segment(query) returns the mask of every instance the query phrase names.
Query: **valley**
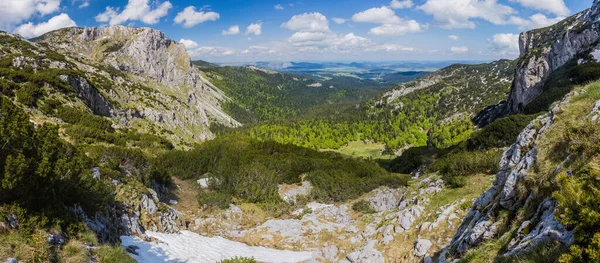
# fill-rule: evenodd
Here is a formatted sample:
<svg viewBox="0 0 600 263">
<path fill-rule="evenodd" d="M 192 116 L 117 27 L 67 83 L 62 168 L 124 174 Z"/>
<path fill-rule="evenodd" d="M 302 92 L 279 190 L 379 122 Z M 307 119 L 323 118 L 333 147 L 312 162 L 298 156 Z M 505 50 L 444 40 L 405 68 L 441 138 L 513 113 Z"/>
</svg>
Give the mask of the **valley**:
<svg viewBox="0 0 600 263">
<path fill-rule="evenodd" d="M 0 262 L 118 263 L 190 262 L 248 263 L 263 262 L 333 262 L 340 263 L 433 262 L 600 262 L 600 203 L 597 198 L 600 184 L 600 60 L 596 56 L 600 47 L 600 0 L 595 0 L 592 7 L 549 26 L 524 32 L 519 36 L 520 54 L 517 59 L 474 62 L 469 60 L 396 62 L 291 62 L 214 63 L 195 59 L 188 45 L 173 40 L 157 29 L 118 25 L 60 28 L 30 39 L 0 30 Z M 296 33 L 316 37 L 330 31 L 322 30 Z"/>
</svg>

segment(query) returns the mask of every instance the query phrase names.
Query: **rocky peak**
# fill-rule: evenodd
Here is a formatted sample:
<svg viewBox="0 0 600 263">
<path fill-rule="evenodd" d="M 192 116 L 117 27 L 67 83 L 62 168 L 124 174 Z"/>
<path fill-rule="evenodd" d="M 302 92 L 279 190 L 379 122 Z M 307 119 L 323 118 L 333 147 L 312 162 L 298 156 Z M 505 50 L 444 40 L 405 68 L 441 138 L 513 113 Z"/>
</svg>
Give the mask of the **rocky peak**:
<svg viewBox="0 0 600 263">
<path fill-rule="evenodd" d="M 198 76 L 188 74 L 192 71 L 190 58 L 184 46 L 168 38 L 160 31 L 149 28 L 135 28 L 117 25 L 101 28 L 73 28 L 71 32 L 74 42 L 78 42 L 92 50 L 93 59 L 105 62 L 120 70 L 140 76 L 144 76 L 155 80 L 160 83 L 170 86 L 180 86 L 185 85 L 196 86 L 200 81 Z"/>
<path fill-rule="evenodd" d="M 523 107 L 542 93 L 545 80 L 549 77 L 551 73 L 582 53 L 591 51 L 597 47 L 600 36 L 600 1 L 595 0 L 592 8 L 576 14 L 556 24 L 551 26 L 522 33 L 519 37 L 520 59 L 515 75 L 515 79 L 506 106 L 506 113 L 516 113 L 522 111 Z"/>
</svg>

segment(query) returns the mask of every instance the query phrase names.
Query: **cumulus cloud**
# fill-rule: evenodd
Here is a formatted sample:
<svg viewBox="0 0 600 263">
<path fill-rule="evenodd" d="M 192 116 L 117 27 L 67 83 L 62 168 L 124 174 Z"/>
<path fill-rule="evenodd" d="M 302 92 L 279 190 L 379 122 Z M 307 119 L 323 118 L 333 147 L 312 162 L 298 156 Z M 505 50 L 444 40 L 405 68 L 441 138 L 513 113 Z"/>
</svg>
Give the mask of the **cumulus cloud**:
<svg viewBox="0 0 600 263">
<path fill-rule="evenodd" d="M 494 50 L 503 55 L 514 55 L 519 54 L 519 35 L 517 34 L 505 33 L 507 34 L 496 34 L 493 36 L 493 40 L 492 44 L 494 45 Z"/>
<path fill-rule="evenodd" d="M 277 10 L 284 10 L 284 7 L 280 4 L 278 4 L 273 7 Z"/>
<path fill-rule="evenodd" d="M 246 29 L 246 30 L 245 34 L 247 35 L 251 34 L 256 35 L 261 35 L 262 31 L 262 22 L 257 22 L 259 23 L 254 23 L 249 25 Z"/>
<path fill-rule="evenodd" d="M 336 23 L 336 24 L 340 24 L 340 25 L 345 23 L 348 20 L 341 18 L 332 18 L 332 21 Z"/>
<path fill-rule="evenodd" d="M 380 26 L 370 29 L 369 34 L 373 35 L 382 36 L 399 36 L 404 35 L 408 33 L 421 32 L 422 28 L 420 24 L 414 20 L 410 20 L 400 24 L 384 24 Z"/>
<path fill-rule="evenodd" d="M 172 8 L 172 4 L 168 1 L 161 4 L 156 3 L 157 7 L 153 8 L 149 5 L 150 0 L 129 0 L 128 4 L 125 7 L 121 13 L 119 9 L 110 6 L 106 7 L 105 12 L 98 14 L 95 18 L 97 22 L 109 23 L 111 25 L 121 24 L 128 21 L 140 21 L 146 24 L 155 24 L 159 22 L 161 18 L 167 15 L 168 11 Z"/>
<path fill-rule="evenodd" d="M 455 35 L 449 35 L 448 38 L 455 41 L 459 41 L 460 39 L 460 37 Z"/>
<path fill-rule="evenodd" d="M 403 46 L 394 44 L 379 44 L 381 45 L 376 45 L 372 47 L 367 48 L 366 51 L 377 52 L 395 53 L 398 52 L 412 52 L 416 51 L 416 48 Z"/>
<path fill-rule="evenodd" d="M 185 8 L 182 12 L 178 13 L 174 20 L 175 23 L 179 24 L 183 24 L 184 27 L 189 28 L 201 23 L 208 21 L 215 21 L 220 18 L 220 14 L 215 12 L 205 12 L 201 10 L 196 12 L 196 7 L 190 6 Z"/>
<path fill-rule="evenodd" d="M 237 25 L 236 25 L 229 27 L 228 30 L 224 30 L 222 31 L 222 35 L 236 35 L 240 33 L 240 27 Z"/>
<path fill-rule="evenodd" d="M 63 13 L 61 14 L 50 18 L 47 22 L 43 22 L 38 24 L 34 24 L 31 22 L 21 25 L 15 29 L 15 32 L 27 38 L 36 37 L 44 34 L 48 32 L 62 28 L 69 27 L 73 27 L 77 25 L 67 14 Z"/>
<path fill-rule="evenodd" d="M 373 28 L 369 31 L 369 34 L 380 36 L 400 36 L 408 33 L 419 32 L 423 31 L 424 26 L 423 26 L 414 20 L 404 20 L 398 17 L 393 10 L 384 6 L 379 8 L 373 8 L 354 14 L 352 18 L 354 22 L 382 24 L 380 26 Z"/>
<path fill-rule="evenodd" d="M 10 28 L 30 18 L 35 15 L 44 16 L 55 12 L 60 9 L 60 0 L 0 0 L 0 28 Z"/>
<path fill-rule="evenodd" d="M 352 18 L 354 22 L 372 23 L 391 24 L 396 24 L 402 22 L 402 19 L 396 16 L 394 11 L 386 6 L 379 8 L 373 8 L 354 14 Z"/>
<path fill-rule="evenodd" d="M 178 42 L 184 45 L 188 50 L 191 49 L 198 47 L 198 43 L 192 40 L 186 39 L 182 39 Z"/>
<path fill-rule="evenodd" d="M 235 54 L 237 53 L 233 50 L 228 48 L 217 46 L 202 46 L 197 48 L 189 50 L 188 49 L 188 54 L 192 57 L 198 58 L 199 57 L 215 57 L 230 56 Z"/>
<path fill-rule="evenodd" d="M 495 0 L 427 0 L 425 4 L 422 5 L 416 8 L 428 14 L 433 15 L 435 23 L 439 26 L 446 29 L 463 28 L 474 28 L 477 26 L 471 19 L 482 19 L 490 22 L 494 24 L 504 24 L 506 17 L 515 13 L 515 10 L 509 6 L 500 4 Z"/>
<path fill-rule="evenodd" d="M 412 0 L 392 0 L 390 3 L 390 7 L 393 9 L 399 9 L 410 8 L 414 5 L 413 4 Z"/>
<path fill-rule="evenodd" d="M 288 40 L 291 42 L 296 43 L 303 43 L 324 40 L 327 36 L 327 34 L 322 32 L 310 32 L 300 31 L 302 32 L 297 32 L 292 35 Z"/>
<path fill-rule="evenodd" d="M 84 2 L 77 7 L 81 9 L 82 8 L 88 7 L 90 5 L 88 1 L 86 1 Z"/>
<path fill-rule="evenodd" d="M 537 10 L 546 11 L 554 14 L 560 16 L 565 16 L 570 14 L 570 11 L 565 4 L 563 0 L 510 0 L 511 2 L 515 2 L 525 7 Z"/>
<path fill-rule="evenodd" d="M 329 27 L 329 23 L 326 17 L 320 13 L 317 12 L 313 13 L 306 13 L 298 15 L 293 16 L 290 20 L 282 24 L 281 27 L 284 28 L 296 31 L 315 32 L 328 32 L 330 31 Z"/>
<path fill-rule="evenodd" d="M 468 48 L 463 46 L 464 47 L 452 47 L 450 51 L 453 53 L 458 54 L 463 54 L 467 52 L 468 52 L 469 49 Z"/>
<path fill-rule="evenodd" d="M 549 18 L 542 14 L 538 13 L 533 15 L 528 18 L 530 19 L 524 19 L 520 17 L 512 16 L 506 21 L 506 24 L 510 24 L 518 26 L 522 30 L 539 28 L 549 26 L 558 22 L 566 18 L 564 17 Z"/>
</svg>

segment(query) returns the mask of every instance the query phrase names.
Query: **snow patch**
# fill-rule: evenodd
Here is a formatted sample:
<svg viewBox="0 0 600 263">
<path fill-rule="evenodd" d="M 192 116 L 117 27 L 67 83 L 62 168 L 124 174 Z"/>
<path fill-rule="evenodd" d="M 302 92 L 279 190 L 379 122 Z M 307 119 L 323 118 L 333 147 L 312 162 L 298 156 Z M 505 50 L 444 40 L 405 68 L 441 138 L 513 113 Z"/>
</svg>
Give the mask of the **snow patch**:
<svg viewBox="0 0 600 263">
<path fill-rule="evenodd" d="M 131 246 L 136 246 L 140 248 L 135 251 L 139 254 L 137 255 L 130 254 L 134 259 L 140 263 L 153 263 L 176 262 L 196 263 L 215 262 L 236 257 L 254 257 L 258 262 L 281 263 L 290 263 L 306 261 L 312 259 L 313 257 L 311 252 L 297 252 L 273 249 L 261 247 L 252 247 L 242 243 L 228 240 L 220 237 L 208 238 L 189 231 L 182 231 L 178 234 L 168 234 L 147 231 L 145 235 L 157 241 L 147 242 L 137 237 L 127 236 L 121 236 L 122 245 L 126 247 Z"/>
</svg>

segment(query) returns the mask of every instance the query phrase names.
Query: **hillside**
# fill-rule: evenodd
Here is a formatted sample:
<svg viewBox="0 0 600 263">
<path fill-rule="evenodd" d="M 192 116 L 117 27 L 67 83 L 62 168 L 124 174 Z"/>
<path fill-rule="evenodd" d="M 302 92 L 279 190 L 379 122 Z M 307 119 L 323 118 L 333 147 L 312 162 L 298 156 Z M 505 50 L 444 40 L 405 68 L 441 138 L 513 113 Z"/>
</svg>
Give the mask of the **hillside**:
<svg viewBox="0 0 600 263">
<path fill-rule="evenodd" d="M 188 55 L 184 47 L 165 37 L 161 32 L 147 28 L 138 29 L 119 26 L 112 26 L 105 28 L 71 28 L 54 31 L 33 40 L 32 46 L 36 49 L 50 49 L 64 55 L 64 61 L 57 65 L 62 69 L 77 70 L 81 78 L 70 80 L 74 85 L 91 86 L 110 103 L 110 109 L 107 115 L 119 126 L 154 133 L 165 137 L 177 144 L 190 144 L 214 137 L 209 128 L 213 123 L 232 127 L 239 126 L 238 122 L 222 111 L 221 104 L 230 100 L 224 93 L 202 77 L 201 73 L 192 66 Z M 22 63 L 21 68 L 27 66 L 27 62 L 35 63 L 37 58 L 33 58 Z"/>
<path fill-rule="evenodd" d="M 442 148 L 450 146 L 466 139 L 473 130 L 470 120 L 475 114 L 489 105 L 497 103 L 504 98 L 510 87 L 511 77 L 514 72 L 515 61 L 502 60 L 493 63 L 477 65 L 454 65 L 409 82 L 399 84 L 375 98 L 347 110 L 328 119 L 316 119 L 300 121 L 279 121 L 252 127 L 247 131 L 251 136 L 264 140 L 273 140 L 284 143 L 291 143 L 302 146 L 320 149 L 338 149 L 353 141 L 384 143 L 389 152 L 409 147 L 432 145 Z"/>
<path fill-rule="evenodd" d="M 549 27 L 521 34 L 521 54 L 518 60 L 502 60 L 477 65 L 455 64 L 425 75 L 404 73 L 389 78 L 410 80 L 387 88 L 385 81 L 349 74 L 320 75 L 325 63 L 264 64 L 290 69 L 283 73 L 253 66 L 220 66 L 203 61 L 191 61 L 187 50 L 156 29 L 119 26 L 96 28 L 64 28 L 30 40 L 0 31 L 0 261 L 89 263 L 212 262 L 226 263 L 293 262 L 383 263 L 388 262 L 600 262 L 600 123 L 600 63 L 595 56 L 598 43 L 600 0 L 595 0 L 592 8 Z M 382 64 L 364 62 L 338 65 L 370 70 Z M 314 72 L 302 75 L 294 70 Z"/>
<path fill-rule="evenodd" d="M 227 112 L 243 123 L 250 124 L 262 121 L 269 121 L 297 117 L 316 107 L 322 106 L 357 103 L 361 101 L 375 96 L 379 90 L 386 88 L 386 85 L 373 81 L 341 76 L 334 76 L 326 79 L 277 72 L 251 66 L 241 67 L 207 65 L 204 61 L 194 61 L 193 64 L 198 66 L 208 80 L 226 93 L 233 100 L 223 106 Z"/>
</svg>

